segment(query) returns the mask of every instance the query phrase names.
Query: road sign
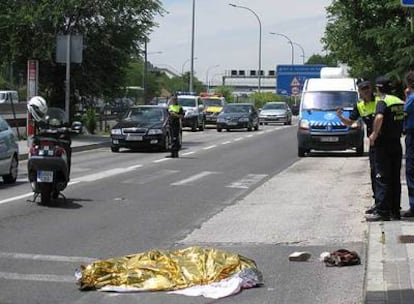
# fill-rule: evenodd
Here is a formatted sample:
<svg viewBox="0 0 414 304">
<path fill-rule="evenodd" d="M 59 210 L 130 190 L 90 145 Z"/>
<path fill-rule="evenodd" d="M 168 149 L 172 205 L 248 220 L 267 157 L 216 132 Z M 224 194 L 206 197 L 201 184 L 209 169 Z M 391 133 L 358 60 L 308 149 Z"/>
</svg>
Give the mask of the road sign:
<svg viewBox="0 0 414 304">
<path fill-rule="evenodd" d="M 299 95 L 302 90 L 305 80 L 309 78 L 320 78 L 320 69 L 326 65 L 319 65 L 279 65 L 276 67 L 277 79 L 276 91 L 278 95 L 296 96 Z"/>
<path fill-rule="evenodd" d="M 404 6 L 410 7 L 414 7 L 414 0 L 401 0 L 401 5 Z"/>
</svg>

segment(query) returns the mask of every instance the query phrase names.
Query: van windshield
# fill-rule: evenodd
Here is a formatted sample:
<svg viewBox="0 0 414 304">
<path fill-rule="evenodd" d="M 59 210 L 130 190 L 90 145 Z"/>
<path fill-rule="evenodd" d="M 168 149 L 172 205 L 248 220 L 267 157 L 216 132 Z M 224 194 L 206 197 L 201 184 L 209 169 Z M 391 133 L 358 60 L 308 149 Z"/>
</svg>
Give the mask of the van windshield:
<svg viewBox="0 0 414 304">
<path fill-rule="evenodd" d="M 196 105 L 196 100 L 193 98 L 182 98 L 178 97 L 178 104 L 184 107 L 195 107 Z"/>
<path fill-rule="evenodd" d="M 304 93 L 302 101 L 302 109 L 307 110 L 335 110 L 339 108 L 353 108 L 358 100 L 358 96 L 357 92 L 341 91 L 333 91 L 331 92 L 308 92 Z"/>
</svg>

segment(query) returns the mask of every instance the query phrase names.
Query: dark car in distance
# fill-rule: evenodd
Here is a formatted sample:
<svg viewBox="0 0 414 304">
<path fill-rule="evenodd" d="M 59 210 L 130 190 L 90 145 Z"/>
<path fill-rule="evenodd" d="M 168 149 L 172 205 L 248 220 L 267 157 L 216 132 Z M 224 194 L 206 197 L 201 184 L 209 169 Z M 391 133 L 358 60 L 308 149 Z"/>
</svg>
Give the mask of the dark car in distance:
<svg viewBox="0 0 414 304">
<path fill-rule="evenodd" d="M 259 121 L 258 112 L 254 105 L 250 103 L 230 103 L 225 105 L 220 113 L 217 117 L 216 126 L 218 132 L 221 132 L 223 128 L 228 131 L 231 129 L 242 129 L 246 128 L 250 132 L 252 129 L 257 130 L 259 129 Z"/>
<path fill-rule="evenodd" d="M 171 149 L 172 136 L 171 127 L 171 118 L 167 108 L 154 105 L 137 105 L 128 109 L 120 121 L 111 128 L 111 152 L 119 152 L 120 148 L 135 149 L 143 149 L 154 148 L 163 151 L 167 151 Z M 179 141 L 181 147 L 181 131 Z"/>
</svg>

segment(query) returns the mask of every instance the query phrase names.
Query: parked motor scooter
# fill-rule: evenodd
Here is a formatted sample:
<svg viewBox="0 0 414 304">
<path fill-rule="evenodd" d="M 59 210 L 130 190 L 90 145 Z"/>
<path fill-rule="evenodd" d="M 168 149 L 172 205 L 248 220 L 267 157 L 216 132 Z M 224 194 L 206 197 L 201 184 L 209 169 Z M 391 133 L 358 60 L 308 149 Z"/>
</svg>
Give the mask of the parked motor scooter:
<svg viewBox="0 0 414 304">
<path fill-rule="evenodd" d="M 29 149 L 28 166 L 28 176 L 34 195 L 33 201 L 35 201 L 40 194 L 40 204 L 50 204 L 51 198 L 56 199 L 60 194 L 65 198 L 61 192 L 67 187 L 70 176 L 71 148 L 70 129 L 65 121 L 65 112 L 59 108 L 49 108 L 44 122 L 38 126 L 37 134 L 33 137 L 31 145 Z"/>
</svg>

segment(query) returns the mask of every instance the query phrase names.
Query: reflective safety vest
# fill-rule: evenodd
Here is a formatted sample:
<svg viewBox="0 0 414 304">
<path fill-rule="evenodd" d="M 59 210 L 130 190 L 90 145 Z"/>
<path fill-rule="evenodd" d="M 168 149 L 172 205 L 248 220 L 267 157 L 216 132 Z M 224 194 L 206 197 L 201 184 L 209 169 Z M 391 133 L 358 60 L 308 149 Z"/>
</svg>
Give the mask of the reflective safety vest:
<svg viewBox="0 0 414 304">
<path fill-rule="evenodd" d="M 394 121 L 400 121 L 404 120 L 405 116 L 404 108 L 404 104 L 401 99 L 395 96 L 391 95 L 386 95 L 384 101 L 386 104 L 387 108 L 389 108 L 392 115 Z"/>
<path fill-rule="evenodd" d="M 376 102 L 377 100 L 366 103 L 366 102 L 362 100 L 357 103 L 357 108 L 360 115 L 363 118 L 367 116 L 370 116 L 375 114 L 376 108 Z"/>
<path fill-rule="evenodd" d="M 181 106 L 177 104 L 177 105 L 172 104 L 172 105 L 169 106 L 169 111 L 171 112 L 178 113 L 176 114 L 180 113 L 181 108 L 182 108 Z"/>
</svg>

